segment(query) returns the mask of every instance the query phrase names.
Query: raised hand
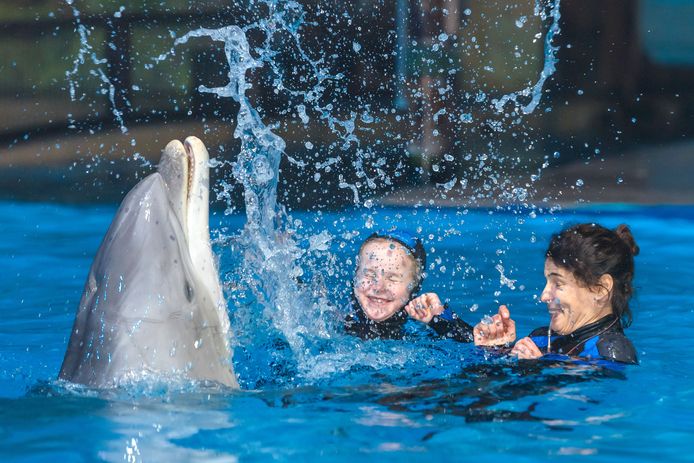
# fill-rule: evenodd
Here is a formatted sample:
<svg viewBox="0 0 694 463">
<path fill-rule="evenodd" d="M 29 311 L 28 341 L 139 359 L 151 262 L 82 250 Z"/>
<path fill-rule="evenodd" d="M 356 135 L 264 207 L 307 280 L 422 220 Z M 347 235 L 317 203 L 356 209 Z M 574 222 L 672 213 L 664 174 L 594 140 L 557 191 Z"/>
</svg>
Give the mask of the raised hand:
<svg viewBox="0 0 694 463">
<path fill-rule="evenodd" d="M 412 300 L 405 306 L 405 310 L 411 318 L 415 319 L 424 323 L 429 323 L 433 317 L 442 313 L 445 309 L 438 296 L 436 293 L 425 293 Z"/>
<path fill-rule="evenodd" d="M 482 346 L 493 346 L 502 345 L 513 342 L 516 338 L 516 333 L 515 322 L 511 318 L 509 309 L 504 305 L 499 307 L 498 313 L 493 316 L 489 322 L 483 321 L 479 323 L 474 327 L 473 332 L 475 345 Z"/>
</svg>

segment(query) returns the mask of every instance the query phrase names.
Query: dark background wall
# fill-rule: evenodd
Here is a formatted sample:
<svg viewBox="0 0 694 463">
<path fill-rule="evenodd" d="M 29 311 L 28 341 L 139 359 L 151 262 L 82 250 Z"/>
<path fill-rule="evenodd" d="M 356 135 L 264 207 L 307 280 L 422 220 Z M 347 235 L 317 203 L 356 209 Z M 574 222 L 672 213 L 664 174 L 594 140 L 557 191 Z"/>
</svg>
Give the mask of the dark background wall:
<svg viewBox="0 0 694 463">
<path fill-rule="evenodd" d="M 326 67 L 345 76 L 325 97 L 333 101 L 332 113 L 339 118 L 355 117 L 360 144 L 344 148 L 314 113 L 308 125 L 301 122 L 290 97 L 274 91 L 272 74 L 266 69 L 253 74 L 252 100 L 287 143 L 290 159 L 283 160 L 280 198 L 294 207 L 313 207 L 326 192 L 333 192 L 330 207 L 353 201 L 351 190 L 339 187 L 340 182 L 355 183 L 365 198 L 416 184 L 437 184 L 461 177 L 485 186 L 494 175 L 521 176 L 536 169 L 552 152 L 550 169 L 581 160 L 618 156 L 621 163 L 642 162 L 644 146 L 655 151 L 681 146 L 679 158 L 688 159 L 694 106 L 694 38 L 689 26 L 694 18 L 694 6 L 674 0 L 562 0 L 556 71 L 544 86 L 540 106 L 531 115 L 499 115 L 492 109 L 492 97 L 534 85 L 545 61 L 544 38 L 552 23 L 534 15 L 535 2 L 475 0 L 360 0 L 344 5 L 313 0 L 304 2 L 307 24 L 301 32 L 309 54 L 326 57 Z M 197 42 L 177 50 L 177 54 L 153 66 L 153 58 L 170 49 L 174 38 L 196 27 L 251 23 L 263 15 L 263 8 L 239 5 L 220 7 L 214 2 L 132 2 L 122 11 L 119 2 L 74 2 L 90 35 L 83 63 L 79 63 L 81 45 L 74 10 L 62 2 L 5 0 L 0 7 L 0 198 L 82 201 L 115 201 L 154 164 L 167 140 L 193 134 L 203 137 L 214 156 L 231 159 L 238 146 L 232 135 L 236 104 L 196 90 L 199 85 L 224 85 L 227 70 L 221 47 Z M 277 59 L 298 84 L 303 74 L 300 59 L 288 51 Z M 114 98 L 110 101 L 99 71 L 114 84 Z M 215 170 L 216 179 L 229 176 L 224 165 Z M 363 113 L 376 116 L 377 122 L 364 122 Z M 553 3 L 541 2 L 548 13 Z M 337 158 L 332 167 L 323 164 Z"/>
</svg>

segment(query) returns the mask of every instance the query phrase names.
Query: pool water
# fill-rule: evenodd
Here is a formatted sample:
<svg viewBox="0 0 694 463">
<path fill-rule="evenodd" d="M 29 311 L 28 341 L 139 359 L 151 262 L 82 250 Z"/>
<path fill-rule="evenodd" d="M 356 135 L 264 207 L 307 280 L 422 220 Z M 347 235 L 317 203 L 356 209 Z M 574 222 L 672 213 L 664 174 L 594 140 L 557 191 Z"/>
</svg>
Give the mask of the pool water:
<svg viewBox="0 0 694 463">
<path fill-rule="evenodd" d="M 235 247 L 222 237 L 215 242 L 229 299 L 236 346 L 234 363 L 243 391 L 226 391 L 211 385 L 189 385 L 152 379 L 114 391 L 93 391 L 56 381 L 89 265 L 116 207 L 1 202 L 0 303 L 0 436 L 2 461 L 278 461 L 335 460 L 421 461 L 473 459 L 487 461 L 513 456 L 513 461 L 555 460 L 560 461 L 693 461 L 690 445 L 694 440 L 694 369 L 692 333 L 694 329 L 694 207 L 658 207 L 616 206 L 557 211 L 405 208 L 335 213 L 292 213 L 300 274 L 290 277 L 301 298 L 281 315 L 261 306 L 236 270 L 241 260 Z M 640 364 L 617 371 L 567 365 L 516 361 L 466 345 L 432 338 L 426 328 L 410 322 L 408 340 L 361 342 L 339 333 L 340 307 L 347 302 L 354 255 L 359 242 L 373 230 L 404 223 L 424 236 L 430 265 L 423 290 L 441 293 L 464 320 L 475 323 L 502 303 L 510 305 L 520 336 L 547 322 L 546 310 L 536 299 L 543 285 L 543 253 L 549 235 L 569 223 L 595 221 L 613 227 L 623 222 L 630 224 L 642 252 L 636 259 L 636 298 L 633 303 L 634 323 L 626 332 L 637 348 Z M 229 237 L 239 233 L 245 218 L 220 214 L 213 215 L 212 226 Z"/>
</svg>

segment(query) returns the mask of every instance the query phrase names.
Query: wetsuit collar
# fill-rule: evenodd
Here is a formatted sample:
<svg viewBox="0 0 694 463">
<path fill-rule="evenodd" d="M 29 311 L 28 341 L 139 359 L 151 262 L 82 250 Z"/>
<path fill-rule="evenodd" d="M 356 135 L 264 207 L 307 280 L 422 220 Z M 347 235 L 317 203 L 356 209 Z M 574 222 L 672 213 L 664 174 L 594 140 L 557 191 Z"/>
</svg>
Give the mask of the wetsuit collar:
<svg viewBox="0 0 694 463">
<path fill-rule="evenodd" d="M 368 318 L 354 295 L 352 295 L 351 306 L 351 312 L 347 317 L 345 326 L 348 332 L 356 335 L 364 339 L 374 339 L 378 338 L 389 339 L 399 339 L 403 337 L 403 329 L 408 317 L 406 312 L 401 309 L 392 316 L 385 320 L 377 322 Z"/>
<path fill-rule="evenodd" d="M 576 353 L 577 348 L 589 339 L 609 331 L 622 333 L 623 331 L 619 317 L 613 314 L 610 314 L 590 324 L 584 326 L 566 335 L 562 335 L 552 332 L 552 337 L 557 336 L 556 341 L 553 339 L 552 352 L 557 351 L 568 355 Z"/>
</svg>

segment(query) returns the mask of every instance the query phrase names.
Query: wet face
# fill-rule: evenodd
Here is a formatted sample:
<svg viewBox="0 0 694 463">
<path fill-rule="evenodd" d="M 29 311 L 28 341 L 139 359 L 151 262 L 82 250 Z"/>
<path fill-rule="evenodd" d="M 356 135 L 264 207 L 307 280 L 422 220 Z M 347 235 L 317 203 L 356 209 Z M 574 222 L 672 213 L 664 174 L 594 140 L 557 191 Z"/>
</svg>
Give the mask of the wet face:
<svg viewBox="0 0 694 463">
<path fill-rule="evenodd" d="M 544 271 L 546 284 L 541 296 L 541 300 L 546 303 L 551 317 L 550 328 L 555 332 L 563 335 L 568 334 L 583 326 L 598 320 L 611 312 L 611 306 L 605 301 L 609 301 L 609 294 L 599 287 L 591 288 L 584 285 L 576 279 L 570 270 L 556 265 L 551 259 L 546 259 Z"/>
<path fill-rule="evenodd" d="M 416 267 L 414 259 L 401 244 L 387 239 L 378 239 L 368 242 L 362 249 L 358 258 L 358 265 L 355 276 L 354 293 L 363 310 L 368 318 L 375 321 L 382 321 L 388 319 L 396 313 L 409 301 L 412 289 L 414 288 Z"/>
</svg>

